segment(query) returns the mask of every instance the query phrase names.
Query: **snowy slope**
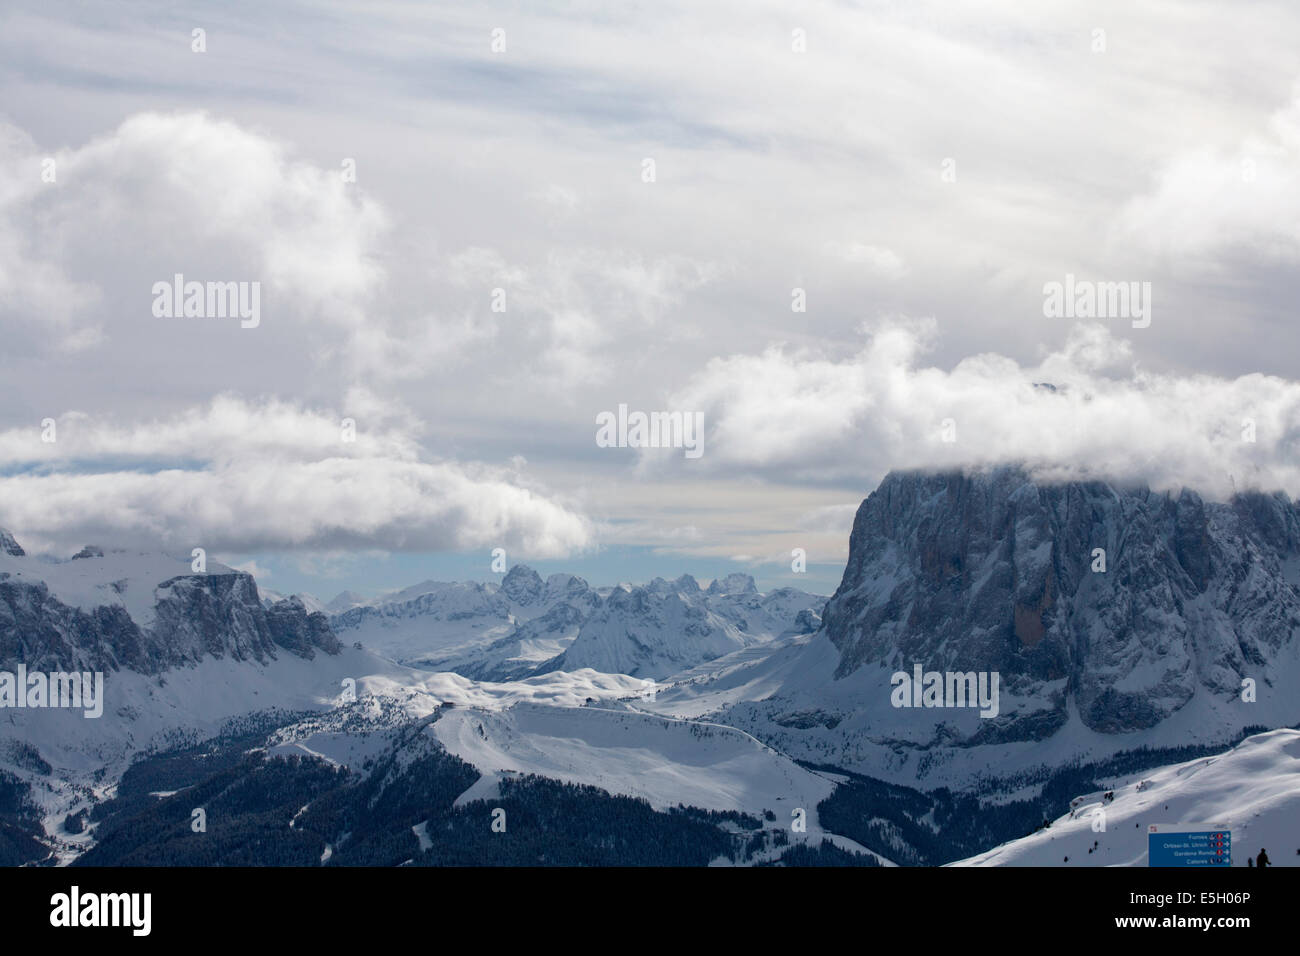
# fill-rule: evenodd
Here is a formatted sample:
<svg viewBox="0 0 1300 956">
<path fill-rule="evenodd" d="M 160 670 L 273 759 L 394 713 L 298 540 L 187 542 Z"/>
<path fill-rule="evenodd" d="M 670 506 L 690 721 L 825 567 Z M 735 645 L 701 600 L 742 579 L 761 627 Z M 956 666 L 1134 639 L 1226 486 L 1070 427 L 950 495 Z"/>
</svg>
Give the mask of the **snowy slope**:
<svg viewBox="0 0 1300 956">
<path fill-rule="evenodd" d="M 1268 674 L 1272 685 L 1254 703 L 1198 691 L 1184 706 L 1154 727 L 1121 735 L 1103 733 L 1087 726 L 1071 703 L 1052 735 L 1039 740 L 1027 731 L 1023 740 L 993 739 L 977 746 L 953 746 L 951 741 L 975 737 L 988 722 L 972 708 L 917 709 L 892 706 L 891 668 L 869 667 L 842 678 L 834 676 L 841 657 L 824 632 L 774 648 L 769 654 L 733 655 L 699 668 L 691 681 L 678 674 L 661 684 L 654 701 L 642 706 L 667 715 L 702 717 L 737 726 L 796 759 L 829 764 L 895 783 L 927 789 L 943 786 L 963 790 L 991 777 L 1062 767 L 1074 761 L 1093 762 L 1142 747 L 1223 746 L 1235 727 L 1295 725 L 1297 704 L 1281 691 L 1300 682 L 1300 658 L 1278 660 Z M 1022 696 L 1002 687 L 999 710 L 1004 724 L 1024 722 L 1030 727 L 1051 703 L 1036 695 Z"/>
<path fill-rule="evenodd" d="M 1114 800 L 1104 801 L 1104 794 L 1082 795 L 1070 812 L 1053 822 L 1049 828 L 951 865 L 964 866 L 1146 866 L 1149 824 L 1202 824 L 1209 828 L 1223 826 L 1231 828 L 1234 866 L 1243 866 L 1264 847 L 1273 866 L 1300 866 L 1300 731 L 1284 729 L 1249 737 L 1227 753 L 1145 772 L 1113 788 Z M 1093 830 L 1096 811 L 1104 811 L 1105 832 Z"/>
<path fill-rule="evenodd" d="M 586 671 L 574 674 L 554 673 L 511 684 L 482 684 L 445 673 L 422 679 L 367 678 L 358 687 L 370 695 L 348 707 L 333 709 L 277 732 L 272 753 L 310 755 L 357 770 L 392 743 L 395 731 L 444 707 L 437 720 L 425 729 L 446 749 L 472 765 L 484 776 L 458 799 L 458 804 L 495 797 L 503 776 L 529 774 L 598 787 L 612 793 L 641 797 L 660 811 L 681 804 L 719 811 L 734 810 L 760 817 L 770 810 L 776 819 L 766 825 L 789 830 L 795 807 L 805 811 L 806 832 L 789 836 L 817 845 L 823 838 L 852 852 L 870 853 L 853 840 L 822 830 L 816 808 L 837 786 L 832 777 L 805 769 L 735 728 L 703 722 L 668 719 L 639 710 L 643 681 Z M 877 854 L 870 854 L 886 865 L 893 865 Z"/>
<path fill-rule="evenodd" d="M 101 607 L 122 607 L 140 627 L 147 627 L 154 621 L 155 589 L 159 583 L 173 578 L 192 575 L 191 557 L 187 555 L 119 549 L 86 548 L 75 557 L 62 561 L 54 561 L 40 556 L 11 553 L 11 549 L 0 548 L 0 575 L 11 575 L 14 581 L 46 585 L 50 594 L 66 605 L 88 611 Z M 214 560 L 208 560 L 206 566 L 208 575 L 235 574 L 232 569 Z M 12 536 L 0 531 L 12 542 Z"/>
<path fill-rule="evenodd" d="M 514 626 L 509 602 L 497 596 L 494 589 L 486 585 L 473 583 L 447 583 L 410 598 L 356 606 L 331 617 L 331 627 L 347 644 L 357 641 L 383 655 L 402 661 L 450 655 L 466 648 L 490 643 L 510 633 Z"/>
<path fill-rule="evenodd" d="M 44 812 L 47 833 L 56 833 L 64 815 L 86 806 L 87 794 L 105 794 L 138 753 L 192 735 L 199 740 L 217 733 L 228 719 L 266 709 L 308 710 L 335 706 L 342 691 L 342 681 L 359 673 L 392 666 L 368 653 L 347 649 L 336 655 L 317 655 L 313 661 L 287 655 L 266 663 L 211 659 L 151 676 L 124 670 L 106 675 L 104 716 L 95 720 L 82 717 L 82 712 L 63 709 L 6 709 L 0 722 L 0 766 L 32 785 L 32 794 Z M 47 775 L 12 759 L 14 742 L 34 748 L 52 770 Z"/>
<path fill-rule="evenodd" d="M 455 709 L 442 716 L 430 729 L 448 750 L 475 766 L 486 777 L 461 799 L 478 799 L 490 794 L 495 780 L 503 773 L 531 773 L 646 799 L 658 810 L 682 804 L 716 810 L 737 810 L 761 817 L 766 810 L 774 813 L 778 825 L 789 825 L 796 807 L 806 811 L 808 841 L 815 845 L 824 836 L 844 848 L 868 853 L 856 843 L 820 829 L 816 807 L 836 786 L 830 778 L 803 768 L 744 733 L 723 725 L 668 719 L 636 710 L 599 705 L 573 708 L 519 704 L 505 710 Z"/>
<path fill-rule="evenodd" d="M 667 719 L 634 711 L 601 707 L 565 708 L 520 704 L 503 711 L 454 709 L 434 724 L 434 732 L 449 750 L 484 771 L 514 770 L 596 785 L 613 792 L 642 796 L 661 809 L 681 803 L 719 810 L 742 810 L 757 814 L 770 808 L 786 819 L 792 807 L 813 808 L 833 790 L 831 781 L 802 768 L 743 733 L 728 727 Z"/>
</svg>

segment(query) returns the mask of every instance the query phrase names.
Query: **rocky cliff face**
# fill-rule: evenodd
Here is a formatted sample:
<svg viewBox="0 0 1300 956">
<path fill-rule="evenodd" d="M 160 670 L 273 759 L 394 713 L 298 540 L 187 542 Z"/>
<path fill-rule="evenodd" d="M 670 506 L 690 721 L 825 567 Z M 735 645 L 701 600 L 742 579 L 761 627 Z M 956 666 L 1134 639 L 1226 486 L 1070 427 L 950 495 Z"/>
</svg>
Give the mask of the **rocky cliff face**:
<svg viewBox="0 0 1300 956">
<path fill-rule="evenodd" d="M 1053 685 L 1052 718 L 1041 722 L 1034 735 L 1044 737 L 1065 721 L 1071 703 L 1088 729 L 1110 734 L 1150 728 L 1180 709 L 1198 692 L 1232 701 L 1247 677 L 1266 684 L 1278 659 L 1295 655 L 1300 623 L 1300 509 L 1284 495 L 1245 494 L 1225 503 L 1207 503 L 1191 490 L 1172 495 L 1102 483 L 1041 484 L 1015 468 L 976 474 L 891 473 L 861 505 L 855 518 L 844 580 L 825 608 L 824 632 L 839 653 L 836 680 L 872 665 L 909 671 L 917 661 L 930 671 L 1000 671 L 1004 691 L 1029 698 Z"/>
<path fill-rule="evenodd" d="M 0 553 L 13 557 L 21 557 L 25 556 L 25 551 L 18 543 L 11 534 L 3 529 L 0 529 Z"/>
<path fill-rule="evenodd" d="M 0 669 L 11 669 L 19 662 L 34 670 L 131 670 L 150 675 L 208 657 L 267 662 L 282 650 L 309 659 L 318 651 L 336 655 L 341 647 L 323 614 L 309 613 L 299 600 L 289 598 L 266 609 L 261 602 L 253 577 L 225 567 L 198 574 L 180 574 L 159 580 L 148 573 L 151 568 L 186 568 L 184 561 L 88 549 L 69 562 L 49 564 L 26 556 L 10 534 L 0 532 L 6 559 L 0 566 Z"/>
</svg>

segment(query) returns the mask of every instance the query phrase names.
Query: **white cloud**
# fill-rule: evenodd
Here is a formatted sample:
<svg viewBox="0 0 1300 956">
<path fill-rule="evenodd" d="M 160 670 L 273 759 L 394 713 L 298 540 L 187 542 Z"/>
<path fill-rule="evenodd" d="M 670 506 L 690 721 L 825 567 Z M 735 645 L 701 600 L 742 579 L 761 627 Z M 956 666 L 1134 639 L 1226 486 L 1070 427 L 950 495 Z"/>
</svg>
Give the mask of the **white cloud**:
<svg viewBox="0 0 1300 956">
<path fill-rule="evenodd" d="M 417 459 L 420 447 L 395 425 L 412 425 L 402 408 L 388 405 L 362 389 L 354 389 L 340 411 L 328 412 L 277 399 L 253 402 L 231 395 L 219 396 L 203 407 L 190 408 L 167 418 L 122 424 L 108 417 L 73 409 L 54 418 L 53 442 L 42 439 L 46 429 L 38 425 L 0 431 L 0 467 L 105 459 L 152 461 L 186 459 L 225 462 L 265 457 L 306 461 L 329 457 L 382 457 L 408 461 Z M 351 419 L 355 428 L 345 428 L 345 419 Z M 349 441 L 345 431 L 356 437 Z"/>
<path fill-rule="evenodd" d="M 240 563 L 229 565 L 236 570 L 252 575 L 260 584 L 274 576 L 270 570 L 260 567 L 256 560 L 251 559 Z"/>
<path fill-rule="evenodd" d="M 242 553 L 266 550 L 327 550 L 339 548 L 427 551 L 504 548 L 537 558 L 560 557 L 583 549 L 591 542 L 588 524 L 581 516 L 551 500 L 480 470 L 449 463 L 334 458 L 313 462 L 245 462 L 196 471 L 65 473 L 0 477 L 3 525 L 38 545 L 72 547 L 77 541 L 175 548 L 197 546 Z"/>
<path fill-rule="evenodd" d="M 1192 263 L 1183 262 L 1183 268 L 1198 266 L 1227 254 L 1245 253 L 1290 262 L 1300 259 L 1300 94 L 1286 107 L 1274 113 L 1265 129 L 1228 148 L 1209 143 L 1175 156 L 1159 174 L 1153 190 L 1129 202 L 1118 219 L 1118 230 L 1134 241 L 1174 257 L 1192 257 Z"/>
<path fill-rule="evenodd" d="M 906 268 L 903 259 L 895 252 L 888 248 L 860 242 L 849 242 L 845 243 L 831 242 L 826 244 L 826 250 L 829 255 L 837 256 L 852 264 L 863 266 L 885 278 L 898 278 L 905 274 Z"/>
<path fill-rule="evenodd" d="M 799 9 L 767 0 L 609 9 L 590 0 L 510 10 L 508 55 L 492 55 L 478 7 L 408 2 L 294 9 L 292 30 L 274 4 L 211 13 L 209 54 L 191 55 L 184 11 L 156 8 L 147 30 L 118 9 L 78 20 L 39 0 L 11 0 L 0 13 L 0 89 L 14 126 L 0 126 L 1 474 L 182 468 L 212 476 L 237 463 L 387 462 L 397 466 L 529 456 L 529 469 L 629 534 L 698 528 L 700 553 L 770 555 L 794 545 L 825 554 L 823 542 L 752 539 L 799 528 L 807 508 L 852 499 L 891 466 L 1018 454 L 1180 472 L 1200 487 L 1282 462 L 1300 325 L 1291 320 L 1297 242 L 1295 64 L 1300 15 L 1280 4 L 1135 5 L 1101 0 L 1084 19 L 1062 4 L 847 4 L 818 0 Z M 664 408 L 675 393 L 709 410 L 704 460 L 665 456 L 690 490 L 666 499 L 660 480 L 636 497 L 614 486 L 663 475 L 593 449 L 590 411 L 615 407 Z M 1041 320 L 1041 288 L 1064 277 L 1153 280 L 1160 309 L 1149 333 L 1124 340 Z M 255 331 L 151 318 L 148 288 L 180 267 L 189 277 L 263 279 L 263 323 Z M 1196 429 L 1238 424 L 1202 409 L 1258 403 L 1259 444 L 1224 457 Z M 881 326 L 863 349 L 855 331 L 864 317 L 932 314 L 934 328 Z M 34 448 L 38 421 L 58 418 L 61 447 Z M 333 448 L 338 417 L 358 419 L 357 446 Z M 222 411 L 210 398 L 280 395 L 285 416 L 260 398 Z M 939 421 L 957 419 L 956 445 L 934 442 Z M 40 183 L 39 160 L 58 159 L 58 184 Z M 341 182 L 342 157 L 358 159 L 358 183 Z M 808 53 L 791 52 L 791 27 L 807 29 Z M 489 311 L 493 287 L 506 288 L 508 312 Z M 640 182 L 644 156 L 657 159 L 658 182 Z M 794 286 L 807 289 L 808 312 L 790 312 Z M 1090 50 L 1095 25 L 1107 30 L 1106 53 Z M 956 158 L 956 182 L 939 179 L 944 158 Z M 1052 394 L 1031 382 L 1067 383 Z M 755 493 L 736 506 L 741 481 Z"/>
<path fill-rule="evenodd" d="M 40 546 L 65 548 L 84 542 L 175 547 L 201 546 L 243 554 L 269 549 L 323 551 L 342 548 L 423 551 L 505 548 L 542 559 L 584 550 L 592 541 L 591 525 L 581 514 L 523 483 L 518 461 L 505 468 L 426 459 L 418 446 L 381 418 L 373 431 L 359 420 L 355 442 L 342 441 L 341 417 L 277 401 L 255 404 L 228 397 L 169 419 L 121 426 L 82 413 L 65 415 L 54 443 L 45 444 L 34 429 L 0 432 L 0 464 L 25 468 L 0 479 L 0 524 Z M 193 459 L 187 467 L 159 467 L 155 462 Z M 123 461 L 138 460 L 138 470 L 122 470 Z"/>
<path fill-rule="evenodd" d="M 1099 325 L 1077 325 L 1063 348 L 1028 366 L 994 353 L 970 356 L 948 370 L 921 365 L 920 356 L 934 343 L 935 323 L 891 322 L 874 330 L 859 353 L 840 359 L 775 346 L 759 354 L 716 359 L 671 399 L 674 407 L 704 411 L 708 435 L 700 464 L 717 473 L 742 469 L 787 479 L 856 480 L 868 487 L 893 468 L 977 466 L 1021 461 L 1057 477 L 1135 478 L 1163 487 L 1186 485 L 1220 496 L 1251 486 L 1300 492 L 1300 382 L 1258 374 L 1229 378 L 1198 374 L 1164 374 L 1142 370 L 1124 342 Z M 955 442 L 945 442 L 944 422 L 952 419 Z M 1244 440 L 1248 421 L 1253 423 L 1254 441 Z"/>
<path fill-rule="evenodd" d="M 3 141 L 8 147 L 0 160 L 7 169 L 30 168 L 0 206 L 0 236 L 11 245 L 15 233 L 24 236 L 32 258 L 44 263 L 52 275 L 8 274 L 8 281 L 34 305 L 56 297 L 66 299 L 66 310 L 88 320 L 99 295 L 68 293 L 69 275 L 89 276 L 97 289 L 115 285 L 121 265 L 144 267 L 144 276 L 167 281 L 177 271 L 200 281 L 238 279 L 263 282 L 292 306 L 281 311 L 296 319 L 319 317 L 353 327 L 365 320 L 364 306 L 385 275 L 374 253 L 388 225 L 384 211 L 334 171 L 290 159 L 279 142 L 230 122 L 195 112 L 165 114 L 149 112 L 130 116 L 115 130 L 80 147 L 53 152 L 55 183 L 42 182 L 35 174 L 42 156 L 12 131 Z M 143 321 L 150 316 L 149 283 L 136 288 L 135 313 Z"/>
</svg>

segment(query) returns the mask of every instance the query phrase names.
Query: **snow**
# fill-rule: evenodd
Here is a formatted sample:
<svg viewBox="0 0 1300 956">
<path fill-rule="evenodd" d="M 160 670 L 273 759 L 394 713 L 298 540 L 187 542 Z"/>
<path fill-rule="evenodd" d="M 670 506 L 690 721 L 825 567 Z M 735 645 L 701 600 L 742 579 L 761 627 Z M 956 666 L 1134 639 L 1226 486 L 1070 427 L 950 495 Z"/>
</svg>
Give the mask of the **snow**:
<svg viewBox="0 0 1300 956">
<path fill-rule="evenodd" d="M 23 779 L 38 783 L 31 792 L 44 811 L 46 832 L 55 833 L 65 816 L 82 802 L 78 787 L 90 787 L 102 796 L 111 788 L 96 780 L 95 773 L 104 768 L 107 781 L 116 781 L 137 753 L 177 740 L 179 732 L 193 732 L 201 738 L 215 735 L 227 719 L 265 709 L 316 710 L 334 707 L 343 679 L 367 672 L 396 674 L 397 666 L 366 652 L 348 649 L 336 656 L 318 654 L 312 662 L 287 654 L 265 664 L 208 658 L 193 666 L 172 669 L 153 677 L 126 670 L 105 673 L 105 705 L 103 718 L 87 720 L 78 709 L 7 709 L 0 713 L 0 745 L 11 739 L 33 745 L 54 770 L 47 778 L 20 767 L 5 767 Z"/>
<path fill-rule="evenodd" d="M 761 596 L 744 575 L 702 589 L 688 576 L 619 590 L 613 599 L 567 574 L 541 580 L 516 571 L 512 586 L 426 582 L 373 601 L 346 593 L 333 601 L 356 626 L 338 630 L 346 646 L 358 637 L 404 660 L 541 662 L 563 653 L 559 669 L 525 679 L 490 681 L 399 663 L 387 655 L 353 649 L 307 661 L 288 654 L 267 663 L 210 658 L 153 676 L 122 670 L 105 674 L 105 717 L 95 720 L 58 708 L 0 711 L 0 740 L 30 743 L 55 769 L 47 778 L 22 767 L 7 768 L 34 784 L 50 834 L 93 793 L 104 797 L 136 753 L 175 741 L 180 731 L 210 737 L 228 718 L 272 708 L 316 712 L 269 742 L 271 754 L 312 756 L 338 766 L 360 769 L 393 744 L 392 727 L 443 710 L 425 732 L 483 775 L 456 803 L 497 799 L 507 775 L 531 773 L 642 798 L 660 810 L 680 804 L 761 815 L 770 809 L 787 830 L 793 808 L 806 810 L 810 843 L 824 836 L 850 850 L 863 848 L 821 829 L 815 810 L 841 778 L 802 768 L 796 757 L 914 786 L 968 788 L 985 778 L 1102 759 L 1120 750 L 1221 741 L 1232 727 L 1293 725 L 1300 714 L 1291 688 L 1300 683 L 1300 658 L 1280 652 L 1261 673 L 1256 704 L 1200 683 L 1188 701 L 1151 729 L 1107 735 L 1086 728 L 1070 698 L 1065 725 L 1045 740 L 964 747 L 931 746 L 939 730 L 970 734 L 981 727 L 977 711 L 899 709 L 891 706 L 891 667 L 878 660 L 836 679 L 840 653 L 825 632 L 805 636 L 781 631 L 817 599 L 791 588 Z M 1300 809 L 1300 731 L 1280 730 L 1250 738 L 1223 755 L 1163 768 L 1117 782 L 1113 802 L 1088 793 L 1048 829 L 956 865 L 1063 865 L 1145 865 L 1147 827 L 1153 823 L 1200 822 L 1231 827 L 1240 865 L 1264 845 L 1277 866 L 1298 864 L 1294 822 Z M 0 551 L 0 572 L 24 581 L 43 581 L 58 600 L 85 609 L 118 604 L 144 628 L 152 622 L 157 584 L 191 572 L 189 556 L 116 551 L 62 562 Z M 1154 687 L 1171 662 L 1136 644 L 1103 666 L 1123 675 L 1115 687 Z M 1026 699 L 1002 688 L 1001 714 L 1032 714 L 1065 683 L 1040 681 Z M 1230 634 L 1232 625 L 1208 593 L 1186 603 L 1182 617 Z M 883 571 L 859 584 L 863 594 L 888 595 L 897 582 Z M 62 838 L 64 858 L 94 839 L 91 832 Z M 1180 621 L 1151 608 L 1146 622 L 1171 632 Z M 580 621 L 546 614 L 565 605 L 581 610 Z M 1106 832 L 1092 832 L 1092 813 L 1106 812 Z M 1023 564 L 1039 564 L 1041 547 L 1025 548 Z M 340 696 L 346 679 L 355 680 L 357 702 Z M 412 829 L 424 848 L 429 836 L 421 823 Z M 1003 791 L 988 799 L 1011 800 L 1019 794 Z M 209 561 L 209 574 L 230 570 Z"/>
<path fill-rule="evenodd" d="M 1088 795 L 1046 829 L 951 865 L 962 866 L 1147 866 L 1148 825 L 1189 823 L 1210 829 L 1226 825 L 1232 832 L 1233 866 L 1243 866 L 1264 847 L 1274 866 L 1300 866 L 1300 833 L 1295 825 L 1300 816 L 1300 730 L 1282 729 L 1250 737 L 1222 755 L 1172 765 L 1130 777 L 1114 788 L 1114 799 L 1106 803 L 1100 794 Z M 1105 832 L 1093 832 L 1094 814 L 1099 809 L 1104 810 Z"/>
<path fill-rule="evenodd" d="M 419 847 L 422 852 L 431 849 L 433 845 L 433 841 L 428 834 L 428 821 L 425 821 L 412 827 L 412 831 L 419 841 Z"/>
<path fill-rule="evenodd" d="M 560 667 L 572 671 L 584 668 L 643 677 L 659 677 L 745 647 L 768 642 L 787 633 L 802 609 L 820 610 L 825 599 L 790 587 L 759 595 L 748 575 L 732 575 L 724 587 L 716 582 L 706 592 L 687 574 L 671 582 L 658 578 L 641 587 L 594 589 L 574 575 L 553 574 L 545 581 L 520 564 L 500 584 L 424 582 L 378 599 L 340 607 L 330 622 L 342 641 L 360 643 L 397 661 L 467 674 L 515 676 L 565 654 Z"/>
<path fill-rule="evenodd" d="M 996 773 L 998 777 L 1063 766 L 1076 759 L 1091 762 L 1141 747 L 1226 746 L 1235 728 L 1292 726 L 1300 719 L 1300 706 L 1286 688 L 1300 686 L 1300 657 L 1280 656 L 1269 668 L 1269 686 L 1261 680 L 1258 701 L 1246 704 L 1238 696 L 1220 697 L 1199 688 L 1186 704 L 1153 728 L 1121 734 L 1105 734 L 1085 727 L 1070 699 L 1065 723 L 1047 739 L 955 748 L 930 746 L 943 725 L 966 734 L 978 731 L 981 719 L 973 708 L 894 708 L 890 700 L 892 668 L 867 665 L 838 680 L 834 675 L 841 655 L 824 633 L 727 656 L 660 681 L 654 700 L 641 703 L 642 708 L 677 717 L 704 717 L 741 727 L 796 759 L 831 764 L 889 782 L 929 789 L 941 786 L 966 789 Z M 1003 686 L 1000 693 L 1001 715 L 1031 714 L 1045 705 L 1044 694 L 1064 684 L 1043 683 L 1034 697 L 1020 698 Z M 822 713 L 839 720 L 837 726 L 787 727 L 775 720 L 800 713 Z"/>
<path fill-rule="evenodd" d="M 367 760 L 383 753 L 391 743 L 382 733 L 322 732 L 312 734 L 306 738 L 288 741 L 269 747 L 268 752 L 272 757 L 286 756 L 305 756 L 322 760 L 334 766 L 354 767 L 363 765 Z"/>
<path fill-rule="evenodd" d="M 501 796 L 500 785 L 503 777 L 509 774 L 485 771 L 480 768 L 481 777 L 454 800 L 454 806 L 459 807 L 478 801 L 490 801 L 499 800 Z"/>
<path fill-rule="evenodd" d="M 0 574 L 8 573 L 21 582 L 35 584 L 44 582 L 50 593 L 62 603 L 88 611 L 100 606 L 121 606 L 138 625 L 146 629 L 154 620 L 155 590 L 158 584 L 175 577 L 194 575 L 190 555 L 105 549 L 103 556 L 56 561 L 36 555 L 14 556 L 0 549 Z M 206 561 L 206 574 L 235 573 L 232 569 L 210 558 Z"/>
<path fill-rule="evenodd" d="M 431 731 L 446 748 L 484 772 L 532 773 L 556 779 L 600 787 L 612 793 L 642 797 L 660 811 L 681 803 L 708 809 L 741 811 L 760 816 L 768 808 L 788 822 L 792 808 L 803 807 L 814 820 L 816 805 L 830 795 L 835 784 L 822 775 L 804 769 L 741 731 L 721 725 L 671 719 L 637 711 L 597 707 L 568 708 L 520 703 L 505 710 L 453 709 L 431 726 Z"/>
<path fill-rule="evenodd" d="M 424 657 L 446 657 L 470 648 L 488 644 L 512 633 L 516 620 L 509 602 L 496 594 L 495 586 L 476 584 L 430 584 L 399 593 L 390 599 L 357 605 L 331 616 L 331 624 L 340 640 L 349 643 L 357 641 L 393 660 L 412 661 Z"/>
<path fill-rule="evenodd" d="M 789 587 L 762 595 L 755 590 L 753 579 L 746 575 L 730 575 L 723 586 L 716 582 L 705 592 L 687 575 L 671 583 L 658 577 L 644 587 L 614 593 L 591 613 L 562 659 L 564 668 L 589 667 L 609 673 L 624 673 L 647 678 L 663 678 L 741 650 L 768 643 L 789 633 L 800 610 L 820 610 L 824 599 Z"/>
</svg>

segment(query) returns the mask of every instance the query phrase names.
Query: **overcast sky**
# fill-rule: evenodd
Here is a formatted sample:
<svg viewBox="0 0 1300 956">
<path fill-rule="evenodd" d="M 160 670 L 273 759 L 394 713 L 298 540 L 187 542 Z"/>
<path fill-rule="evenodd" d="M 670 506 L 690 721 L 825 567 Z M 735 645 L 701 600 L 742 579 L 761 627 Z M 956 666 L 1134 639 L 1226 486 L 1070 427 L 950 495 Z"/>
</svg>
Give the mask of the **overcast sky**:
<svg viewBox="0 0 1300 956">
<path fill-rule="evenodd" d="M 1300 295 L 1300 9 L 1288 2 L 1068 3 L 389 3 L 58 4 L 9 0 L 0 14 L 0 519 L 29 547 L 65 555 L 83 544 L 208 548 L 278 590 L 379 590 L 431 577 L 489 579 L 492 548 L 545 570 L 575 570 L 596 583 L 748 570 L 765 587 L 790 584 L 830 593 L 841 574 L 853 510 L 890 469 L 1026 460 L 1053 473 L 1135 478 L 1221 497 L 1248 485 L 1300 493 Z M 617 408 L 703 413 L 703 453 L 598 446 L 595 418 Z M 260 283 L 260 321 L 155 315 L 153 285 L 185 279 Z M 1149 319 L 1045 316 L 1045 284 L 1077 281 L 1149 283 Z M 808 574 L 791 573 L 791 549 L 807 550 Z"/>
</svg>

